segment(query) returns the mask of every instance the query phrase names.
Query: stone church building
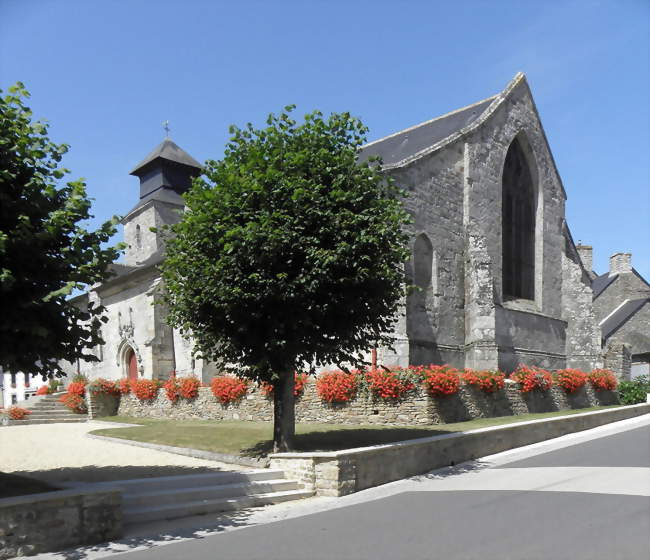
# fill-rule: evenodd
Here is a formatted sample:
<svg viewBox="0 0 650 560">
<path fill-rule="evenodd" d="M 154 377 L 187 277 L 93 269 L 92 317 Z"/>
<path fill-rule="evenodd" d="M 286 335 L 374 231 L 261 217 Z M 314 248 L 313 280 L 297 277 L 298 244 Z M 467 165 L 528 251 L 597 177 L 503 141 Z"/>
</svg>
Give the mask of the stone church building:
<svg viewBox="0 0 650 560">
<path fill-rule="evenodd" d="M 556 368 L 573 367 L 589 370 L 604 364 L 601 325 L 602 313 L 593 295 L 600 285 L 589 264 L 585 267 L 565 219 L 566 194 L 524 74 L 518 74 L 500 94 L 376 141 L 363 147 L 360 158 L 381 155 L 385 170 L 409 193 L 404 204 L 412 215 L 411 236 L 412 259 L 406 264 L 409 279 L 420 288 L 404 302 L 405 313 L 396 324 L 394 349 L 378 349 L 378 360 L 385 365 L 447 363 L 460 367 L 512 370 L 520 363 Z M 139 200 L 122 221 L 127 248 L 124 262 L 113 265 L 114 277 L 75 300 L 81 306 L 92 300 L 105 306 L 109 320 L 102 333 L 105 344 L 95 350 L 100 362 L 70 365 L 91 377 L 128 377 L 166 378 L 172 370 L 208 379 L 216 373 L 212 365 L 191 357 L 191 344 L 165 323 L 165 308 L 153 303 L 162 288 L 157 266 L 165 256 L 162 237 L 149 229 L 177 221 L 184 207 L 181 195 L 200 172 L 200 164 L 167 138 L 130 173 L 140 180 Z M 609 362 L 620 361 L 625 349 L 610 350 Z"/>
</svg>

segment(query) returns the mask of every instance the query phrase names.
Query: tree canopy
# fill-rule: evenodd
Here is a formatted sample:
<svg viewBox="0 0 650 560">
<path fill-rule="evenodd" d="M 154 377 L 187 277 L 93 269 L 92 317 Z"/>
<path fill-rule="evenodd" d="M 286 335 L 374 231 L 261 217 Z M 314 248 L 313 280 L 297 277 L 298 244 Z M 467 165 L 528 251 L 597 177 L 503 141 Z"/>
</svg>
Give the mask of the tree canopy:
<svg viewBox="0 0 650 560">
<path fill-rule="evenodd" d="M 61 181 L 69 171 L 59 165 L 68 145 L 52 143 L 48 137 L 48 124 L 32 120 L 32 112 L 23 101 L 30 96 L 21 82 L 10 88 L 5 96 L 0 89 L 0 307 L 2 314 L 0 325 L 0 367 L 6 371 L 37 373 L 48 376 L 64 374 L 58 362 L 95 359 L 88 350 L 101 342 L 100 331 L 103 308 L 89 304 L 88 309 L 80 309 L 67 299 L 73 291 L 106 279 L 110 273 L 108 267 L 118 256 L 119 247 L 102 247 L 116 231 L 117 218 L 106 222 L 96 231 L 89 231 L 80 224 L 91 218 L 90 205 L 83 180 L 71 181 L 61 186 Z"/>
<path fill-rule="evenodd" d="M 365 142 L 366 127 L 347 113 L 333 114 L 326 118 L 318 111 L 308 114 L 300 125 L 291 118 L 292 105 L 278 115 L 269 115 L 266 128 L 256 129 L 250 123 L 244 128 L 230 127 L 232 136 L 220 161 L 208 160 L 203 174 L 185 196 L 187 209 L 182 220 L 172 228 L 163 269 L 170 323 L 192 336 L 199 355 L 237 370 L 238 374 L 272 383 L 275 387 L 276 449 L 287 448 L 293 432 L 293 372 L 311 364 L 358 364 L 363 353 L 380 344 L 390 344 L 390 334 L 404 290 L 403 262 L 408 258 L 407 237 L 403 227 L 409 218 L 401 203 L 402 192 L 382 172 L 378 161 L 358 162 L 359 148 Z M 290 415 L 281 444 L 277 416 Z"/>
</svg>

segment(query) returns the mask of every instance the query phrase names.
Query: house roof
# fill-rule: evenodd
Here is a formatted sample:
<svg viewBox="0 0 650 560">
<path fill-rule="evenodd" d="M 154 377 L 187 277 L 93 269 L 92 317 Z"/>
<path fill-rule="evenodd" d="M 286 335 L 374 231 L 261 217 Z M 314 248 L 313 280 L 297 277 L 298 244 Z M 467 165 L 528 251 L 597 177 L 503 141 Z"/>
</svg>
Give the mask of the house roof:
<svg viewBox="0 0 650 560">
<path fill-rule="evenodd" d="M 618 276 L 618 274 L 611 276 L 607 273 L 606 273 L 593 279 L 591 287 L 593 292 L 593 297 L 594 299 L 598 297 Z"/>
<path fill-rule="evenodd" d="M 395 164 L 441 141 L 464 128 L 473 122 L 486 110 L 496 97 L 494 96 L 489 98 L 388 136 L 365 145 L 361 149 L 359 160 L 363 161 L 372 156 L 380 156 L 384 165 Z"/>
<path fill-rule="evenodd" d="M 622 304 L 601 323 L 602 339 L 606 339 L 611 336 L 636 313 L 647 304 L 650 303 L 650 298 L 639 298 L 641 299 L 627 300 Z"/>
<path fill-rule="evenodd" d="M 132 175 L 139 175 L 141 171 L 158 158 L 163 159 L 177 163 L 200 169 L 202 167 L 200 163 L 191 156 L 176 144 L 170 138 L 165 138 L 158 146 L 137 165 L 134 168 L 130 173 Z"/>
</svg>

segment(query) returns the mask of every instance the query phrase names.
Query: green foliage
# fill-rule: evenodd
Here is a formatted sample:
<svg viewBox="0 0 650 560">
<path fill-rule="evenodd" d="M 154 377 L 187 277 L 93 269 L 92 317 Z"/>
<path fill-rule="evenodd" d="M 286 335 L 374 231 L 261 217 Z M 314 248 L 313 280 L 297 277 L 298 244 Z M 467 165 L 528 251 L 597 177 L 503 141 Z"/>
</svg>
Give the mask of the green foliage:
<svg viewBox="0 0 650 560">
<path fill-rule="evenodd" d="M 90 304 L 87 310 L 80 310 L 65 298 L 75 290 L 106 279 L 109 273 L 108 266 L 118 255 L 119 248 L 101 248 L 116 231 L 117 218 L 107 222 L 94 232 L 88 231 L 78 224 L 90 218 L 90 203 L 82 180 L 58 184 L 69 171 L 58 165 L 69 146 L 53 144 L 47 136 L 48 124 L 32 121 L 32 113 L 23 100 L 29 96 L 22 83 L 9 88 L 7 95 L 0 94 L 0 307 L 2 314 L 0 325 L 0 367 L 7 371 L 21 371 L 46 375 L 62 375 L 59 360 L 95 359 L 85 351 L 102 342 L 99 333 L 103 308 Z"/>
<path fill-rule="evenodd" d="M 173 227 L 163 268 L 170 323 L 193 336 L 200 355 L 223 364 L 239 364 L 238 373 L 272 383 L 309 363 L 359 363 L 358 354 L 382 343 L 390 344 L 388 336 L 404 292 L 403 262 L 408 258 L 405 225 L 409 219 L 401 203 L 402 192 L 382 174 L 378 161 L 357 163 L 358 149 L 365 142 L 366 127 L 346 112 L 324 118 L 320 112 L 309 113 L 301 125 L 291 118 L 292 105 L 278 116 L 270 115 L 265 129 L 231 127 L 232 137 L 221 161 L 207 161 L 203 177 L 197 179 L 185 198 L 188 209 L 181 222 Z"/>
<path fill-rule="evenodd" d="M 633 381 L 622 381 L 619 383 L 618 390 L 620 400 L 622 404 L 634 404 L 646 402 L 647 394 L 650 393 L 650 376 L 645 375 L 636 377 Z"/>
</svg>

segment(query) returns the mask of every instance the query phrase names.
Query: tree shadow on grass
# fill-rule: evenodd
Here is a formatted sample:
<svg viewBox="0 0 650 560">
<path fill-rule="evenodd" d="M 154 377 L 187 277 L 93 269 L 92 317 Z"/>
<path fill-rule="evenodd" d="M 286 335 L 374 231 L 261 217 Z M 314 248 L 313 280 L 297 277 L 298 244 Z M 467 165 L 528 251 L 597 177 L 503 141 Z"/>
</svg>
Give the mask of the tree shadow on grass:
<svg viewBox="0 0 650 560">
<path fill-rule="evenodd" d="M 294 451 L 301 452 L 336 451 L 398 442 L 406 440 L 435 436 L 449 433 L 448 431 L 442 430 L 402 427 L 376 429 L 366 428 L 325 431 L 317 431 L 301 434 L 296 434 L 294 441 Z M 263 440 L 252 446 L 241 450 L 240 455 L 248 457 L 260 458 L 272 453 L 272 440 Z"/>
</svg>

